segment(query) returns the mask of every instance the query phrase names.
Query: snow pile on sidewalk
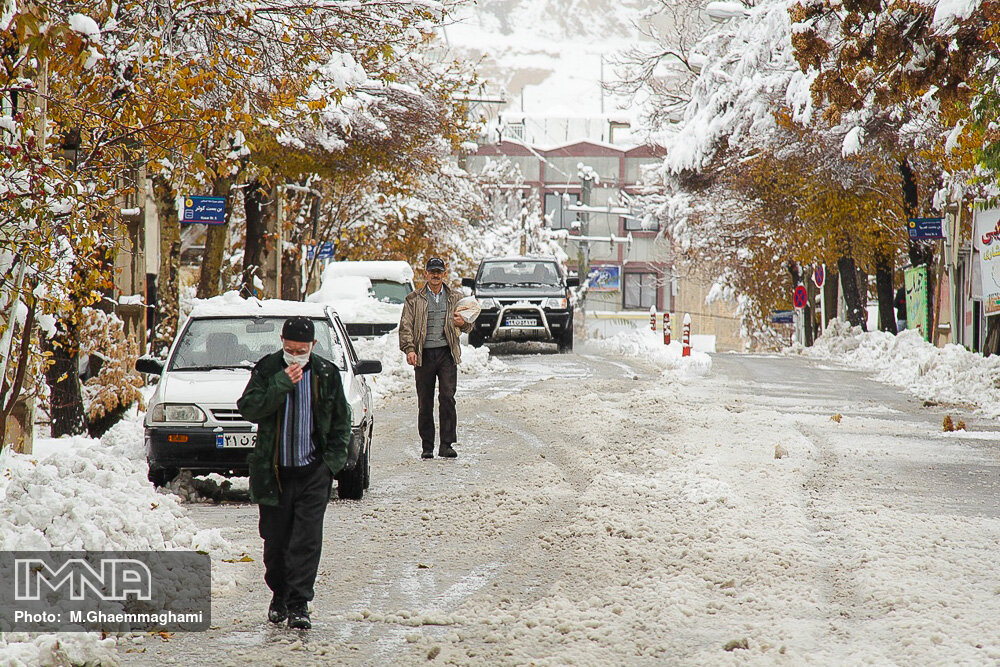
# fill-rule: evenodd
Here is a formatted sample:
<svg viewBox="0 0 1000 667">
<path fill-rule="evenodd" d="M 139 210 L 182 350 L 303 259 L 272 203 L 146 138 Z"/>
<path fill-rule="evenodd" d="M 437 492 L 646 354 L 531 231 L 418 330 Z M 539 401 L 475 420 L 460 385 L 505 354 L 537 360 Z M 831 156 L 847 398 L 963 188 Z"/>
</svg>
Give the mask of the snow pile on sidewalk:
<svg viewBox="0 0 1000 667">
<path fill-rule="evenodd" d="M 925 341 L 917 330 L 907 330 L 897 335 L 879 331 L 863 332 L 860 327 L 852 327 L 846 322 L 834 320 L 812 348 L 794 347 L 789 350 L 812 357 L 839 361 L 853 367 L 875 372 L 876 379 L 905 388 L 915 395 L 925 400 L 971 404 L 992 417 L 1000 416 L 1000 389 L 994 383 L 1000 376 L 1000 357 L 985 357 L 954 344 L 938 348 Z"/>
<path fill-rule="evenodd" d="M 692 349 L 689 357 L 682 356 L 683 348 L 679 341 L 674 340 L 668 345 L 663 344 L 662 335 L 648 329 L 636 329 L 629 331 L 621 332 L 606 339 L 588 341 L 582 346 L 586 350 L 593 350 L 608 354 L 646 359 L 664 370 L 677 370 L 686 375 L 693 376 L 705 376 L 711 371 L 712 361 L 708 354 Z"/>
<path fill-rule="evenodd" d="M 369 377 L 373 393 L 376 399 L 386 396 L 411 391 L 414 383 L 413 368 L 406 363 L 405 355 L 399 350 L 398 337 L 397 333 L 390 333 L 379 337 L 358 339 L 352 341 L 360 358 L 381 360 L 383 368 L 381 373 Z M 458 368 L 461 374 L 469 376 L 483 376 L 506 372 L 508 366 L 496 357 L 491 357 L 488 347 L 473 348 L 467 345 L 461 345 L 461 362 Z"/>
<path fill-rule="evenodd" d="M 133 419 L 120 422 L 99 441 L 85 437 L 37 440 L 35 455 L 8 454 L 0 468 L 0 550 L 198 550 L 228 554 L 232 549 L 217 529 L 198 529 L 173 495 L 158 493 L 146 479 L 141 424 Z M 102 639 L 96 633 L 58 634 L 0 633 L 0 665 L 116 664 L 114 638 Z"/>
</svg>

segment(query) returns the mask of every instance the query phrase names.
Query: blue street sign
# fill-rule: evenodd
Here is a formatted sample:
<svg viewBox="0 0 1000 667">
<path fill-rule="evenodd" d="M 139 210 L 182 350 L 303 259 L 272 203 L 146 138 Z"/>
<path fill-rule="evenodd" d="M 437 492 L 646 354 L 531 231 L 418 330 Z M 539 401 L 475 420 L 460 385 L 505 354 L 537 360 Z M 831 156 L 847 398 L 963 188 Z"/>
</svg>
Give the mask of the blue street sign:
<svg viewBox="0 0 1000 667">
<path fill-rule="evenodd" d="M 910 239 L 944 239 L 943 222 L 943 217 L 934 217 L 932 218 L 908 218 L 908 231 Z"/>
<path fill-rule="evenodd" d="M 334 244 L 331 242 L 324 242 L 318 245 L 312 244 L 307 246 L 307 260 L 311 260 L 318 256 L 319 259 L 334 258 Z"/>
<path fill-rule="evenodd" d="M 771 322 L 777 324 L 789 324 L 794 323 L 794 311 L 790 310 L 779 310 L 777 311 L 771 311 L 770 318 Z"/>
<path fill-rule="evenodd" d="M 181 223 L 186 224 L 198 223 L 205 224 L 225 224 L 226 206 L 226 197 L 218 197 L 187 196 L 184 201 Z"/>
</svg>

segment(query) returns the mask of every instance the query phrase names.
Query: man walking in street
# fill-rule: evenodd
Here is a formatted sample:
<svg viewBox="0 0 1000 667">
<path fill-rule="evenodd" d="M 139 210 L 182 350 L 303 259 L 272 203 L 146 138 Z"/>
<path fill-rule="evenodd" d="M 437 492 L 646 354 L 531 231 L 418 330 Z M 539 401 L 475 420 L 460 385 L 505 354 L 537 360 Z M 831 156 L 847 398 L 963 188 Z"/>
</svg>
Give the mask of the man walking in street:
<svg viewBox="0 0 1000 667">
<path fill-rule="evenodd" d="M 332 481 L 347 460 L 352 421 L 350 408 L 345 398 L 339 370 L 333 363 L 312 352 L 316 342 L 313 320 L 305 317 L 292 317 L 284 322 L 281 337 L 282 349 L 261 359 L 254 368 L 246 388 L 237 405 L 243 417 L 258 425 L 256 445 L 248 457 L 250 499 L 259 504 L 259 534 L 264 541 L 263 556 L 266 583 L 273 593 L 267 619 L 276 625 L 288 618 L 288 626 L 295 629 L 311 629 L 308 604 L 314 598 L 314 586 L 321 554 L 324 513 L 329 500 Z"/>
<path fill-rule="evenodd" d="M 425 286 L 410 293 L 405 299 L 399 327 L 399 348 L 406 355 L 407 363 L 414 367 L 418 406 L 418 430 L 422 446 L 422 458 L 431 460 L 434 456 L 435 431 L 433 413 L 435 382 L 439 383 L 439 410 L 440 438 L 439 457 L 457 458 L 455 449 L 457 425 L 455 394 L 457 386 L 457 366 L 460 360 L 459 332 L 470 332 L 473 325 L 454 311 L 462 295 L 444 284 L 446 266 L 442 259 L 435 257 L 427 261 L 425 271 Z"/>
</svg>

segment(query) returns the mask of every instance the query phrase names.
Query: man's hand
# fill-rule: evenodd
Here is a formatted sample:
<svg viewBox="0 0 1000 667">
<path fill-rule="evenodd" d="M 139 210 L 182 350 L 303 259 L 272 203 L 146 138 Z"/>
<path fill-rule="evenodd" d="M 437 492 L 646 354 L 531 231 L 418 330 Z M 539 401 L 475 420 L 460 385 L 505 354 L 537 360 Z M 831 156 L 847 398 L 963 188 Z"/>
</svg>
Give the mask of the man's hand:
<svg viewBox="0 0 1000 667">
<path fill-rule="evenodd" d="M 417 364 L 417 356 L 415 352 L 409 352 L 406 356 L 406 360 L 409 365 L 414 366 Z"/>
<path fill-rule="evenodd" d="M 298 364 L 291 364 L 284 369 L 285 373 L 293 383 L 298 383 L 302 379 L 303 373 L 302 367 Z"/>
<path fill-rule="evenodd" d="M 466 321 L 462 315 L 456 312 L 453 317 L 454 326 L 459 327 L 459 328 L 465 325 Z"/>
</svg>

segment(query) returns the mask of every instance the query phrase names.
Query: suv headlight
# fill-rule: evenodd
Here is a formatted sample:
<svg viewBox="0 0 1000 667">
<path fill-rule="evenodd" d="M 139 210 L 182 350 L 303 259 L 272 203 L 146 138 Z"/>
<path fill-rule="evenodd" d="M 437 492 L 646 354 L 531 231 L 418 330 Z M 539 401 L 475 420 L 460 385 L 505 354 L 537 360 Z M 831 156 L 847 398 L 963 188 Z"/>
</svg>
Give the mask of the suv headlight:
<svg viewBox="0 0 1000 667">
<path fill-rule="evenodd" d="M 495 299 L 491 298 L 485 298 L 480 301 L 480 307 L 485 310 L 498 308 L 498 304 Z"/>
<path fill-rule="evenodd" d="M 567 308 L 568 304 L 568 300 L 565 298 L 547 298 L 543 303 L 543 308 L 554 309 L 563 309 Z"/>
<path fill-rule="evenodd" d="M 160 403 L 153 406 L 149 412 L 150 421 L 154 423 L 171 422 L 178 422 L 201 423 L 206 422 L 206 415 L 200 408 L 195 405 L 187 404 L 178 404 Z"/>
</svg>

